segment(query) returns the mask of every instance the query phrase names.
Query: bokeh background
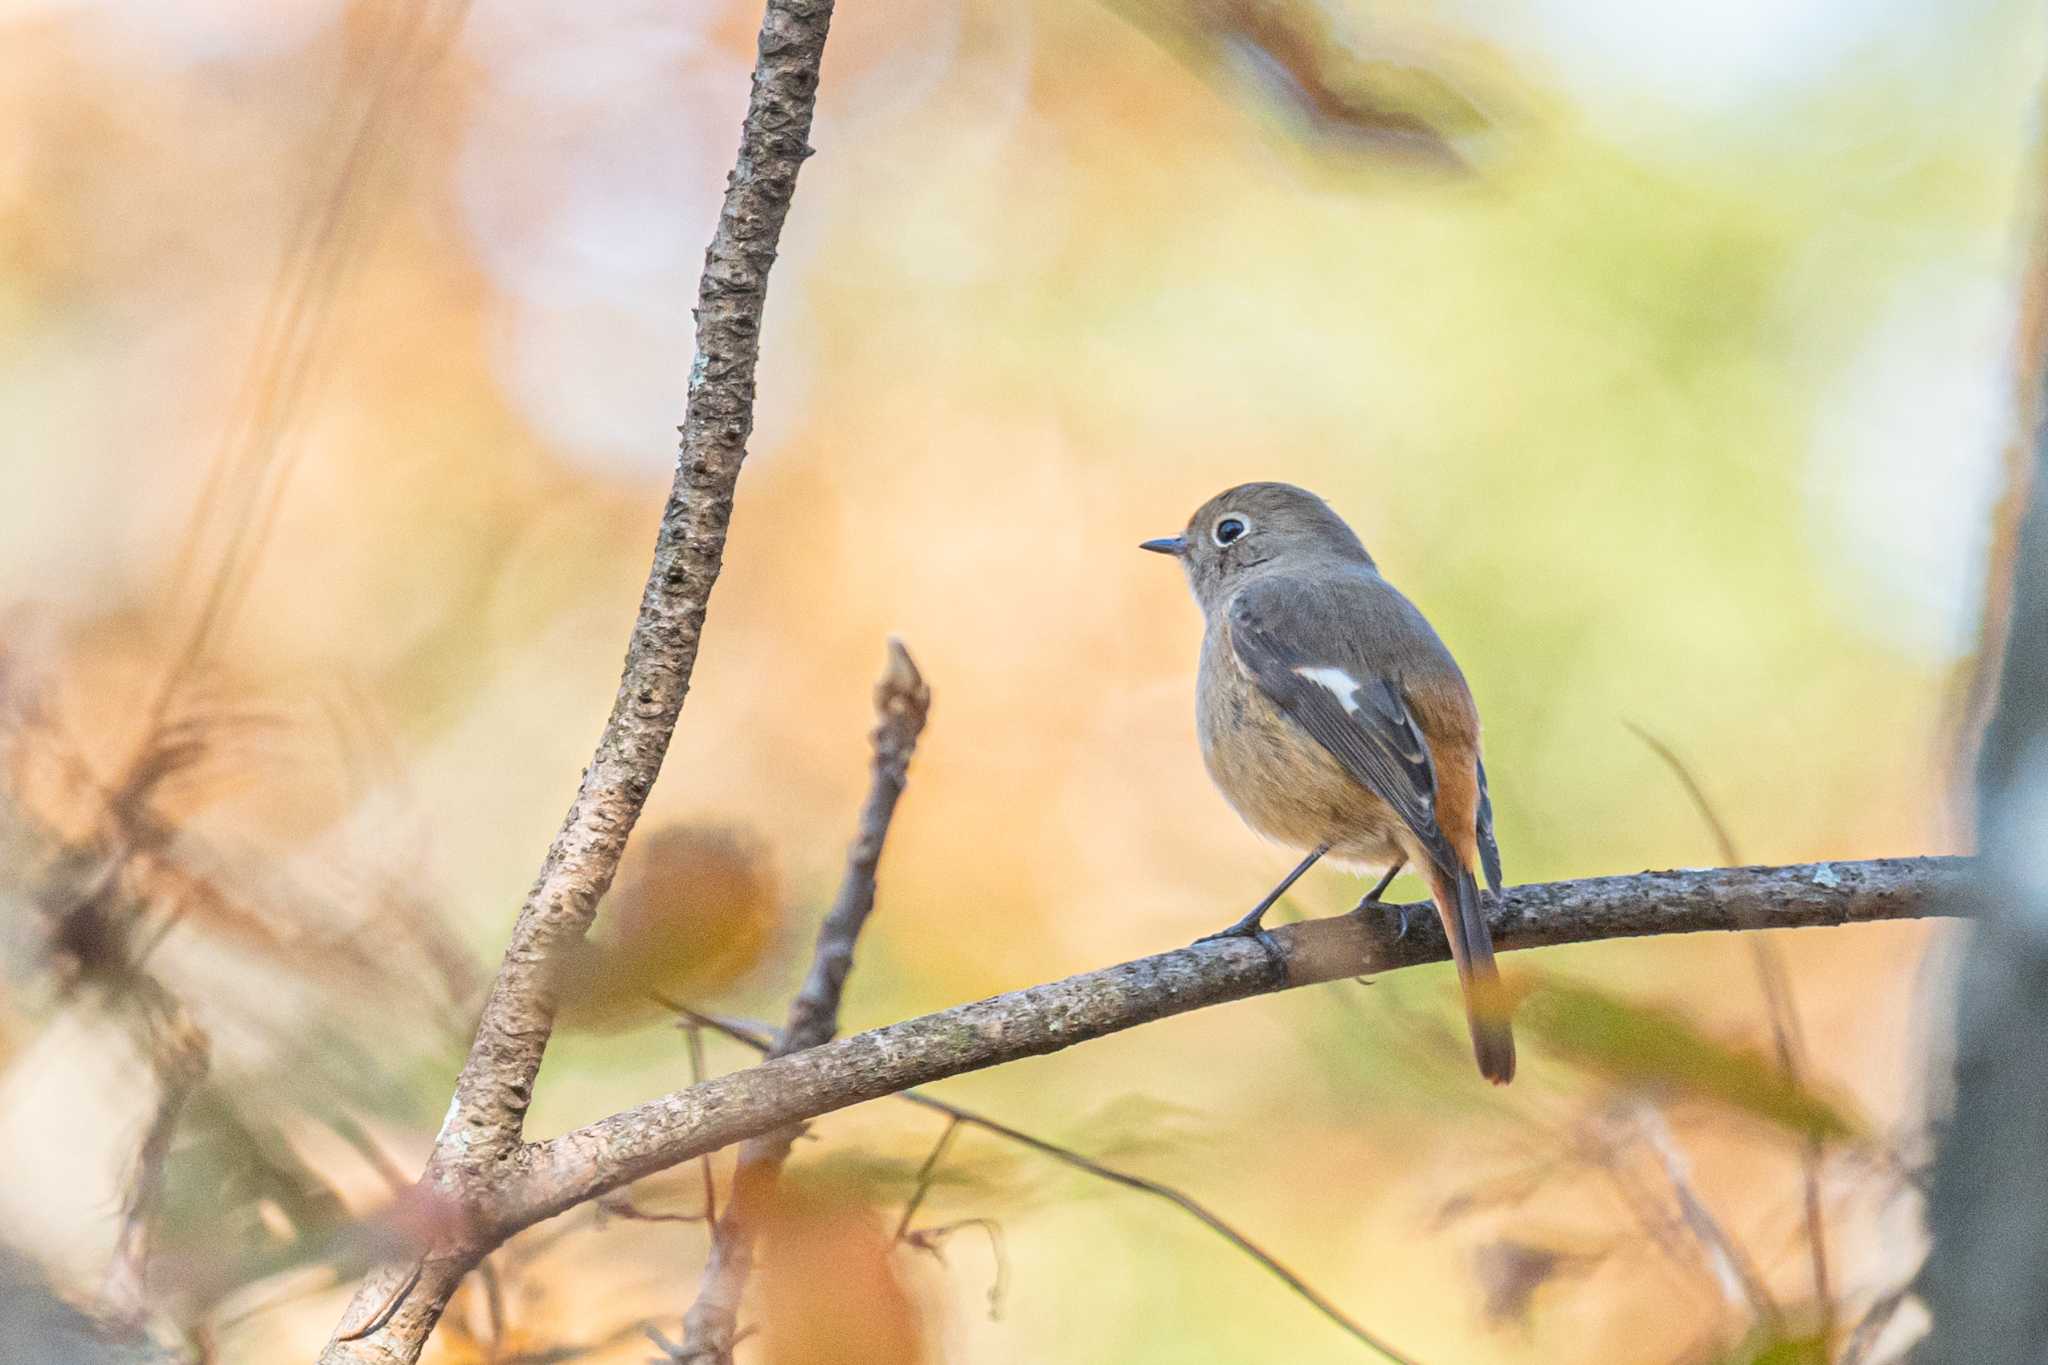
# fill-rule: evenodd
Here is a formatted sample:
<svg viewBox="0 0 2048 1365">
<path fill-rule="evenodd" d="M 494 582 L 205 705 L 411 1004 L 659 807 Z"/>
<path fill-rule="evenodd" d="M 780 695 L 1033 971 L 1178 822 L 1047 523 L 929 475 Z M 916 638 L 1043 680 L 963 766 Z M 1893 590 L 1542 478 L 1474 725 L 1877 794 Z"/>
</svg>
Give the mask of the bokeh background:
<svg viewBox="0 0 2048 1365">
<path fill-rule="evenodd" d="M 1712 863 L 1722 855 L 1684 787 L 1630 725 L 1678 753 L 1749 862 L 1957 851 L 1956 766 L 2012 434 L 2044 42 L 2036 7 L 1998 0 L 1642 6 L 1607 0 L 1408 4 L 1355 0 L 847 0 L 834 23 L 813 144 L 770 293 L 757 427 L 689 706 L 529 1125 L 546 1136 L 684 1082 L 689 1049 L 643 987 L 739 1015 L 777 1019 L 835 879 L 864 781 L 870 688 L 892 633 L 915 653 L 936 694 L 845 1010 L 859 1028 L 1179 944 L 1235 916 L 1293 861 L 1244 830 L 1203 777 L 1191 723 L 1199 619 L 1173 566 L 1135 551 L 1233 481 L 1286 478 L 1327 495 L 1453 645 L 1478 695 L 1511 882 Z M 227 1362 L 310 1358 L 439 1122 L 475 998 L 608 708 L 673 458 L 697 274 L 746 100 L 756 5 L 13 0 L 0 15 L 0 830 L 10 973 L 0 1017 L 0 1229 L 39 1277 L 81 1303 L 103 1294 L 140 1143 L 185 1038 L 210 1058 L 169 1150 L 143 1317 L 159 1338 Z M 1516 957 L 1509 973 L 1547 996 L 1513 1089 L 1488 1094 L 1464 1058 L 1447 969 L 1246 1002 L 941 1087 L 941 1094 L 1201 1198 L 1407 1355 L 1438 1363 L 1808 1359 L 1911 1275 L 1948 928 L 1894 925 L 1780 934 L 1815 1100 L 1831 1122 L 1818 1164 L 1831 1293 L 1816 1303 L 1804 1209 L 1807 1104 L 1698 1081 L 1672 1055 L 1771 1076 L 1773 1044 L 1750 950 L 1736 938 L 1631 942 Z M 931 1257 L 890 1239 L 938 1124 L 886 1101 L 817 1124 L 751 1310 L 753 1361 L 1351 1361 L 1369 1353 L 1180 1212 L 971 1133 L 951 1148 L 920 1221 L 972 1220 Z M 641 1360 L 692 1298 L 704 1229 L 585 1210 L 526 1235 L 453 1310 L 433 1358 Z M 1359 884 L 1319 870 L 1291 898 L 1294 914 L 1345 909 Z M 641 1213 L 696 1209 L 695 1171 L 633 1192 Z"/>
</svg>

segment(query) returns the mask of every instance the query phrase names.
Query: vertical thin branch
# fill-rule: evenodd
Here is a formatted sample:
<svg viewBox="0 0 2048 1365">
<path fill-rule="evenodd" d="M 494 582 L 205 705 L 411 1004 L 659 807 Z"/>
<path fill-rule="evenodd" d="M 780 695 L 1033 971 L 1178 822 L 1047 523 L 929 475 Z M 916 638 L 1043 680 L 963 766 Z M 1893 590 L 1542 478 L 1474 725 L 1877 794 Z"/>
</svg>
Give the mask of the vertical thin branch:
<svg viewBox="0 0 2048 1365">
<path fill-rule="evenodd" d="M 523 1122 L 551 1032 L 564 950 L 586 933 L 665 757 L 693 673 L 710 595 L 719 574 L 735 489 L 754 420 L 755 376 L 767 282 L 807 146 L 832 0 L 767 0 L 739 150 L 707 253 L 698 293 L 696 341 L 676 469 L 615 700 L 579 789 L 517 918 L 422 1183 L 457 1208 L 477 1211 L 520 1157 Z M 470 1240 L 431 1247 L 420 1284 L 375 1333 L 357 1327 L 409 1272 L 404 1263 L 378 1267 L 363 1284 L 322 1362 L 415 1360 L 455 1286 L 488 1246 L 490 1232 L 480 1227 Z"/>
<path fill-rule="evenodd" d="M 178 1125 L 193 1094 L 205 1077 L 210 1061 L 210 1042 L 188 1013 L 165 993 L 159 994 L 151 981 L 152 993 L 143 1009 L 151 1016 L 142 1024 L 159 1090 L 155 1107 L 139 1147 L 122 1202 L 115 1249 L 101 1294 L 107 1315 L 125 1327 L 140 1328 L 148 1317 L 147 1275 L 151 1225 L 163 1190 L 164 1170 Z"/>
<path fill-rule="evenodd" d="M 1805 1046 L 1789 976 L 1775 944 L 1765 932 L 1743 935 L 1764 999 L 1779 1068 L 1791 1086 L 1803 1088 L 1807 1069 Z M 1825 1341 L 1833 1338 L 1834 1312 L 1821 1186 L 1824 1140 L 1815 1132 L 1802 1143 L 1801 1158 L 1804 1216 L 1820 1337 Z M 1673 773 L 1712 832 L 1726 866 L 1741 866 L 1743 861 L 1729 831 L 1698 781 L 1673 749 L 1645 729 L 1630 723 L 1629 727 Z"/>
<path fill-rule="evenodd" d="M 1708 1209 L 1692 1187 L 1689 1165 L 1662 1115 L 1653 1105 L 1643 1104 L 1635 1107 L 1636 1123 L 1648 1149 L 1666 1175 L 1685 1227 L 1694 1237 L 1729 1301 L 1738 1306 L 1746 1304 L 1756 1321 L 1773 1334 L 1783 1330 L 1783 1316 L 1751 1259 Z"/>
<path fill-rule="evenodd" d="M 485 1289 L 486 1313 L 489 1335 L 486 1354 L 486 1365 L 496 1365 L 504 1348 L 507 1326 L 503 1287 L 500 1277 L 491 1259 L 487 1257 L 478 1265 L 477 1276 Z"/>
<path fill-rule="evenodd" d="M 874 694 L 878 721 L 872 736 L 872 776 L 837 896 L 821 926 L 807 977 L 791 1004 L 787 1026 L 769 1055 L 777 1058 L 824 1044 L 837 1033 L 839 1008 L 856 941 L 874 905 L 877 870 L 891 818 L 904 787 L 908 764 L 929 712 L 930 692 L 901 643 L 891 640 L 887 668 Z M 715 1224 L 711 1253 L 697 1299 L 685 1317 L 685 1341 L 672 1358 L 695 1365 L 728 1365 L 737 1335 L 738 1308 L 751 1270 L 753 1246 L 800 1124 L 748 1140 L 741 1148 L 735 1169 L 730 1208 Z"/>
<path fill-rule="evenodd" d="M 717 1192 L 714 1166 L 714 1154 L 708 1152 L 699 1160 L 703 1189 L 703 1219 L 714 1226 L 718 1220 Z M 685 1021 L 684 1027 L 692 1084 L 701 1084 L 705 1077 L 706 1069 L 701 1027 L 693 1022 Z"/>
</svg>

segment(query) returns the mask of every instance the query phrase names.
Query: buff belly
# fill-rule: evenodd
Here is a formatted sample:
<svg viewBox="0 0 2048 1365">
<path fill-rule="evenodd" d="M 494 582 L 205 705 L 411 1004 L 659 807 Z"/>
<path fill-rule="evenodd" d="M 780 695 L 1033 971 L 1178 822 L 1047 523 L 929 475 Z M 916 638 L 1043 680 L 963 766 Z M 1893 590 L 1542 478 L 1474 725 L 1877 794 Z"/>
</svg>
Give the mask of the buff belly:
<svg viewBox="0 0 2048 1365">
<path fill-rule="evenodd" d="M 1406 832 L 1390 805 L 1345 773 L 1329 752 L 1273 706 L 1240 675 L 1224 687 L 1204 689 L 1209 701 L 1198 719 L 1203 755 L 1213 781 L 1245 822 L 1263 836 L 1304 851 L 1327 844 L 1330 858 L 1363 870 L 1384 868 L 1408 855 Z"/>
</svg>

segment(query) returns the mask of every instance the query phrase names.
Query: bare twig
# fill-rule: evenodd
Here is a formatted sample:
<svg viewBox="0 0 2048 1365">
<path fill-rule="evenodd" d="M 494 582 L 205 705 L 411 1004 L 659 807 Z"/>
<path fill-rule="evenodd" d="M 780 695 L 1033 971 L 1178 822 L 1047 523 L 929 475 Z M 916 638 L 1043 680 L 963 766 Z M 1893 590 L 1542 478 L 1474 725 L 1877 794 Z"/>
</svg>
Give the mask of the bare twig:
<svg viewBox="0 0 2048 1365">
<path fill-rule="evenodd" d="M 715 1225 L 718 1220 L 717 1188 L 712 1154 L 707 1153 L 700 1161 L 703 1196 L 703 1208 L 702 1219 Z M 693 1024 L 684 1028 L 692 1083 L 700 1083 L 707 1077 L 701 1029 Z"/>
<path fill-rule="evenodd" d="M 605 1336 L 582 1345 L 554 1346 L 519 1352 L 501 1357 L 496 1365 L 565 1365 L 602 1353 L 608 1353 L 632 1338 L 646 1334 L 652 1329 L 644 1318 L 625 1324 Z"/>
<path fill-rule="evenodd" d="M 156 1106 L 143 1136 L 123 1198 L 114 1253 L 103 1288 L 104 1310 L 113 1321 L 130 1329 L 141 1328 L 148 1316 L 147 1278 L 151 1224 L 163 1188 L 164 1168 L 180 1120 L 193 1093 L 208 1072 L 210 1041 L 180 1004 L 148 978 L 143 978 L 150 988 L 140 1007 L 148 1017 L 141 1026 L 158 1086 Z"/>
<path fill-rule="evenodd" d="M 410 1179 L 356 1117 L 343 1112 L 329 1120 L 328 1127 L 362 1158 L 396 1195 L 402 1196 L 410 1187 Z"/>
<path fill-rule="evenodd" d="M 486 1317 L 490 1334 L 487 1351 L 487 1365 L 495 1365 L 502 1353 L 505 1340 L 507 1324 L 503 1285 L 491 1258 L 487 1257 L 478 1265 L 477 1276 L 485 1289 Z"/>
<path fill-rule="evenodd" d="M 657 1223 L 675 1223 L 694 1224 L 710 1222 L 712 1218 L 705 1213 L 688 1214 L 647 1212 L 623 1197 L 614 1196 L 597 1202 L 597 1207 L 601 1215 L 617 1217 L 623 1220 Z"/>
<path fill-rule="evenodd" d="M 1636 1124 L 1647 1148 L 1664 1173 L 1680 1212 L 1680 1223 L 1692 1234 L 1727 1299 L 1735 1306 L 1747 1305 L 1755 1321 L 1774 1334 L 1782 1327 L 1782 1313 L 1750 1257 L 1718 1221 L 1692 1187 L 1690 1165 L 1658 1108 L 1644 1102 L 1633 1107 Z"/>
<path fill-rule="evenodd" d="M 1913 1293 L 1909 1284 L 1882 1296 L 1871 1305 L 1850 1335 L 1840 1358 L 1840 1365 L 1863 1365 L 1901 1308 Z"/>
<path fill-rule="evenodd" d="M 906 1100 L 948 1115 L 953 1120 L 991 1133 L 1052 1158 L 1095 1177 L 1155 1197 L 1181 1210 L 1241 1252 L 1348 1334 L 1396 1365 L 1412 1365 L 1411 1360 L 1359 1323 L 1261 1246 L 1193 1197 L 1172 1186 L 1100 1163 L 1079 1153 L 973 1111 L 966 1110 L 912 1090 L 901 1095 Z"/>
<path fill-rule="evenodd" d="M 939 1166 L 957 1137 L 963 1120 L 959 1114 L 949 1115 L 947 1124 L 914 1178 L 913 1189 L 899 1218 L 892 1240 L 898 1243 L 904 1242 L 909 1234 L 912 1221 L 930 1191 Z"/>
<path fill-rule="evenodd" d="M 1793 1088 L 1804 1088 L 1807 1068 L 1805 1045 L 1788 972 L 1774 942 L 1764 932 L 1744 935 L 1763 996 L 1780 1071 Z M 1819 1315 L 1818 1332 L 1823 1341 L 1832 1340 L 1834 1315 L 1821 1184 L 1824 1155 L 1824 1139 L 1817 1132 L 1808 1134 L 1801 1147 L 1803 1208 L 1815 1300 Z M 1742 863 L 1733 837 L 1699 782 L 1672 748 L 1642 727 L 1629 722 L 1629 727 L 1675 775 L 1713 834 L 1726 866 Z"/>
<path fill-rule="evenodd" d="M 415 1360 L 461 1276 L 489 1247 L 497 1186 L 521 1161 L 522 1124 L 551 1031 L 564 949 L 586 933 L 662 764 L 689 685 L 753 422 L 754 382 L 767 281 L 807 146 L 832 0 L 767 0 L 742 138 L 700 280 L 695 350 L 675 474 L 614 704 L 581 785 L 519 914 L 422 1183 L 469 1214 L 475 1235 L 429 1259 L 422 1282 L 385 1325 L 339 1333 L 321 1357 L 324 1365 Z M 373 1269 L 344 1316 L 344 1326 L 364 1322 L 408 1272 L 402 1264 Z"/>
<path fill-rule="evenodd" d="M 875 691 L 876 726 L 872 734 L 872 776 L 835 901 L 820 927 L 808 975 L 791 1005 L 787 1027 L 768 1055 L 785 1057 L 825 1043 L 837 1033 L 840 1002 L 857 940 L 875 902 L 877 871 L 891 819 L 905 784 L 908 765 L 929 713 L 930 691 L 901 642 L 890 640 L 887 668 Z M 792 1124 L 749 1139 L 741 1148 L 734 1173 L 731 1206 L 715 1226 L 711 1251 L 698 1296 L 685 1318 L 685 1341 L 674 1359 L 694 1365 L 728 1365 L 738 1330 L 738 1309 L 751 1268 L 753 1245 L 800 1125 Z"/>
<path fill-rule="evenodd" d="M 987 1297 L 990 1321 L 1000 1321 L 1009 1278 L 1008 1257 L 1000 1223 L 990 1217 L 970 1217 L 930 1228 L 910 1231 L 900 1236 L 899 1241 L 931 1256 L 944 1266 L 943 1244 L 953 1233 L 969 1228 L 978 1228 L 989 1240 L 994 1270 Z"/>
</svg>

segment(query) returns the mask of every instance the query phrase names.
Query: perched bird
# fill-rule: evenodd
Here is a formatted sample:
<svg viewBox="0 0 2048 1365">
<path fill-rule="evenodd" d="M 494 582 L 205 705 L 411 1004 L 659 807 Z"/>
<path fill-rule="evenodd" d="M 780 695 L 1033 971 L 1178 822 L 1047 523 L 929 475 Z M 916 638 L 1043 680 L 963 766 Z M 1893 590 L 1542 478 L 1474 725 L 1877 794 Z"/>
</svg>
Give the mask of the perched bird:
<svg viewBox="0 0 2048 1365">
<path fill-rule="evenodd" d="M 1207 620 L 1198 680 L 1198 728 L 1206 767 L 1225 797 L 1254 831 L 1308 853 L 1300 865 L 1247 915 L 1212 938 L 1263 935 L 1262 916 L 1322 856 L 1384 874 L 1360 906 L 1377 900 L 1398 872 L 1411 863 L 1426 877 L 1458 970 L 1479 1070 L 1492 1082 L 1506 1084 L 1516 1069 L 1509 1000 L 1500 982 L 1475 871 L 1499 894 L 1501 880 L 1475 702 L 1453 657 L 1418 609 L 1386 581 L 1354 532 L 1321 498 L 1293 485 L 1263 481 L 1233 487 L 1201 506 L 1180 536 L 1143 542 L 1142 548 L 1178 557 Z"/>
</svg>

